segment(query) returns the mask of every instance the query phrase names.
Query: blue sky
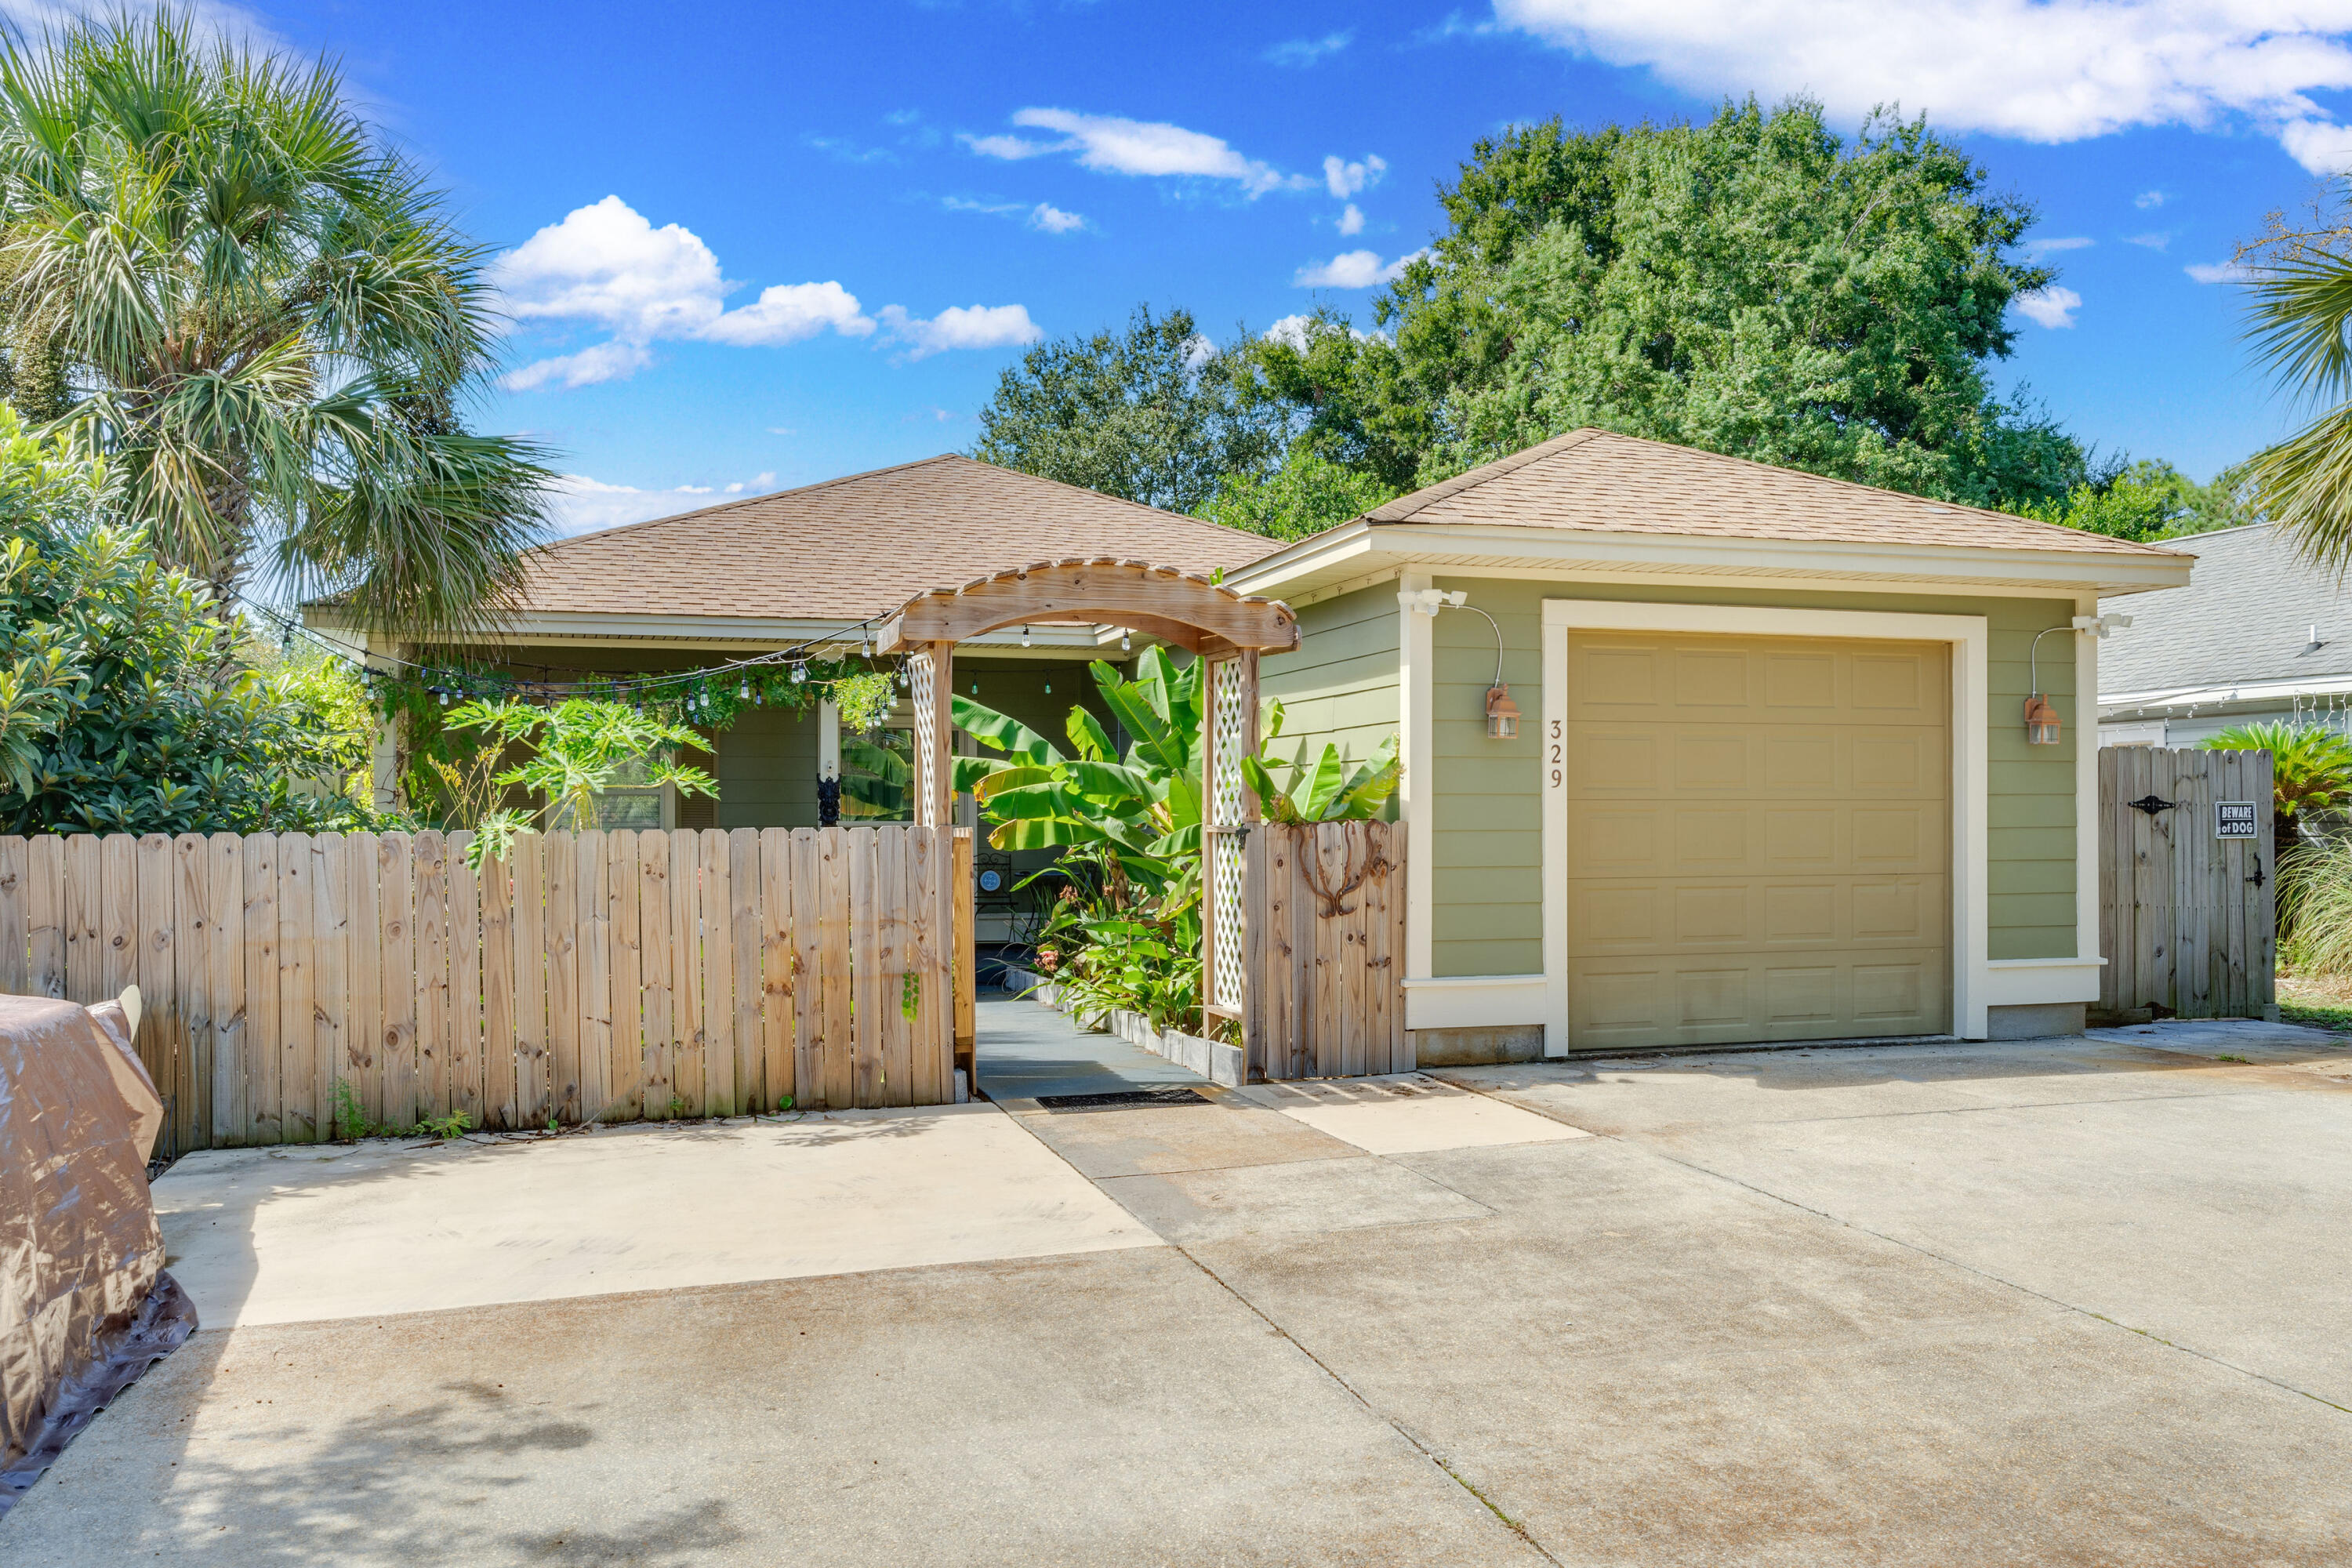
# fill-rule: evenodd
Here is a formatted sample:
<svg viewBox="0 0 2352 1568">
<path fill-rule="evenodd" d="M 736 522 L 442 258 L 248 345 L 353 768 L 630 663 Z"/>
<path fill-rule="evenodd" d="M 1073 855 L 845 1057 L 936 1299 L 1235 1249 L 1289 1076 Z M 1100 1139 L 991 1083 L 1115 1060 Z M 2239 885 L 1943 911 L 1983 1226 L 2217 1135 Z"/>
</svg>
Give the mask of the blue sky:
<svg viewBox="0 0 2352 1568">
<path fill-rule="evenodd" d="M 1503 0 L 1497 6 L 1038 4 L 635 6 L 407 0 L 254 6 L 257 26 L 294 48 L 338 54 L 368 113 L 446 185 L 465 225 L 497 249 L 515 323 L 504 385 L 478 411 L 486 426 L 536 434 L 560 449 L 571 526 L 601 526 L 969 446 L 996 376 L 1027 341 L 1117 323 L 1139 302 L 1190 308 L 1219 341 L 1327 301 L 1362 313 L 1376 273 L 1425 243 L 1441 218 L 1433 195 L 1482 133 L 1559 113 L 1574 125 L 1704 115 L 1725 94 L 1811 92 L 1849 126 L 1874 101 L 1924 110 L 2043 216 L 2034 233 L 2064 276 L 1999 373 L 2100 447 L 2171 459 L 2200 479 L 2278 435 L 2291 416 L 2243 366 L 2231 287 L 2208 279 L 2272 209 L 2306 205 L 2347 156 L 2352 0 L 2302 5 L 2295 33 L 2262 0 Z"/>
</svg>

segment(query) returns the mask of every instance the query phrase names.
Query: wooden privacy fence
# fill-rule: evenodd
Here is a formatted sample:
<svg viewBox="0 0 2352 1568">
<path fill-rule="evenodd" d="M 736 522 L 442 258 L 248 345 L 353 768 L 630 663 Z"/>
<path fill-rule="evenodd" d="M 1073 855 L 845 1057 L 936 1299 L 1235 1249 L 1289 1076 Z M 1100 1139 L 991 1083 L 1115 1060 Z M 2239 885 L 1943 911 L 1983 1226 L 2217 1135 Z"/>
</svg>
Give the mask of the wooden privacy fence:
<svg viewBox="0 0 2352 1568">
<path fill-rule="evenodd" d="M 2098 752 L 2102 979 L 2095 1016 L 2109 1020 L 2181 1017 L 2275 1016 L 2275 880 L 2271 755 L 2267 752 L 2109 746 Z M 2239 805 L 2224 827 L 2222 803 Z"/>
<path fill-rule="evenodd" d="M 1245 850 L 1250 905 L 1244 922 L 1244 963 L 1248 975 L 1247 1042 L 1251 1070 L 1271 1079 L 1372 1075 L 1412 1070 L 1416 1065 L 1404 1028 L 1404 826 L 1371 821 L 1301 825 L 1262 824 L 1250 831 Z"/>
<path fill-rule="evenodd" d="M 354 1120 L 396 1128 L 457 1113 L 491 1129 L 765 1110 L 945 1103 L 954 1098 L 955 996 L 971 972 L 953 956 L 958 916 L 951 828 L 883 827 L 523 834 L 505 862 L 466 867 L 467 834 L 0 837 L 0 990 L 94 1002 L 137 984 L 146 1003 L 138 1046 L 167 1104 L 166 1152 L 348 1136 Z"/>
</svg>

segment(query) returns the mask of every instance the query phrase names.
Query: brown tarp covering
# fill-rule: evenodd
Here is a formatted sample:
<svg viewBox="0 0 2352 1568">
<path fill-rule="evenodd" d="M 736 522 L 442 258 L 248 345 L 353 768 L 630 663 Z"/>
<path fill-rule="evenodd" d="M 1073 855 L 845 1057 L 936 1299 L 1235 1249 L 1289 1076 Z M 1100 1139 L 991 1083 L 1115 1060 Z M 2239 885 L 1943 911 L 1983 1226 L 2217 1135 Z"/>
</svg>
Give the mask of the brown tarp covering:
<svg viewBox="0 0 2352 1568">
<path fill-rule="evenodd" d="M 0 995 L 0 1513 L 36 1479 L 78 1431 L 149 1365 L 180 1343 L 194 1327 L 194 1309 L 163 1268 L 163 1249 L 148 1188 L 146 1164 L 161 1120 L 161 1103 L 132 1047 L 131 1022 L 117 1003 L 92 1008 L 41 998 Z"/>
</svg>

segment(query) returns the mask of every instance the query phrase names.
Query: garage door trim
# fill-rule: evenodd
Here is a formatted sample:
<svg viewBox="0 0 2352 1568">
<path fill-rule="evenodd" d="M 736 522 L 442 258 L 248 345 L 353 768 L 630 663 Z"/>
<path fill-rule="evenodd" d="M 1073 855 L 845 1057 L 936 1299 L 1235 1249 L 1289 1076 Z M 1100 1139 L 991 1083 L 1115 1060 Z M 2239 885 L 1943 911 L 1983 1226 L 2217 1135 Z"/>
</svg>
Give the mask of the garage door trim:
<svg viewBox="0 0 2352 1568">
<path fill-rule="evenodd" d="M 1985 616 L 1548 599 L 1543 601 L 1543 929 L 1546 1054 L 1561 1057 L 1572 1049 L 1569 1022 L 1569 831 L 1564 739 L 1568 711 L 1569 637 L 1576 630 L 1946 643 L 1950 645 L 1951 974 L 1953 1029 L 1966 1037 L 1984 1037 L 1987 1025 L 1989 915 L 1985 869 L 1988 862 L 1989 634 Z"/>
</svg>

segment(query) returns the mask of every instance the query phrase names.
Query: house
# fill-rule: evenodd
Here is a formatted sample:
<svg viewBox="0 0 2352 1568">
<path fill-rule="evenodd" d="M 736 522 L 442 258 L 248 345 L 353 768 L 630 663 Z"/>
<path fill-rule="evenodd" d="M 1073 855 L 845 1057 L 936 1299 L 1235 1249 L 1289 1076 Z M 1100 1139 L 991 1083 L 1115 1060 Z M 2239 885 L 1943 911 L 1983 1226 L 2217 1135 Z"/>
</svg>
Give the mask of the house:
<svg viewBox="0 0 2352 1568">
<path fill-rule="evenodd" d="M 2352 596 L 2338 573 L 2302 559 L 2294 536 L 2274 522 L 2202 533 L 2181 542 L 2199 561 L 2195 583 L 2137 596 L 2120 607 L 2133 618 L 2102 650 L 2098 733 L 2101 745 L 2189 746 L 2234 725 L 2267 721 L 2317 721 L 2343 729 L 2352 704 Z"/>
<path fill-rule="evenodd" d="M 2005 1038 L 2077 1028 L 2098 989 L 2095 731 L 2074 697 L 2098 690 L 2098 637 L 2074 630 L 2106 600 L 2186 585 L 2193 558 L 2174 552 L 1621 436 L 1581 429 L 1402 498 L 1232 573 L 1238 590 L 1279 597 L 1299 613 L 1301 649 L 1263 662 L 1262 692 L 1285 700 L 1292 733 L 1362 751 L 1392 730 L 1403 735 L 1402 816 L 1408 826 L 1406 1018 L 1423 1063 L 1754 1041 L 1938 1034 Z M 1500 679 L 1526 720 L 1499 738 L 1489 722 L 1489 691 Z M 2056 736 L 2030 741 L 2024 710 L 2037 689 L 2059 719 Z"/>
<path fill-rule="evenodd" d="M 518 660 L 619 669 L 695 665 L 818 637 L 852 646 L 865 623 L 920 593 L 1047 559 L 1114 555 L 1209 571 L 1297 611 L 1300 647 L 1262 658 L 1259 689 L 1287 710 L 1280 752 L 1332 742 L 1356 759 L 1401 733 L 1405 768 L 1397 809 L 1407 826 L 1406 1024 L 1423 1064 L 1785 1040 L 1940 1035 L 2006 1038 L 2078 1028 L 2098 989 L 2095 728 L 2075 696 L 2098 690 L 2100 602 L 2186 586 L 2190 555 L 1622 436 L 1581 429 L 1433 486 L 1287 547 L 950 456 L 567 542 L 533 560 L 527 601 L 502 652 Z M 757 711 L 718 738 L 718 826 L 812 823 L 827 720 Z M 1024 628 L 958 648 L 955 684 L 1057 736 L 1086 661 L 1141 639 L 1101 626 Z"/>
</svg>

